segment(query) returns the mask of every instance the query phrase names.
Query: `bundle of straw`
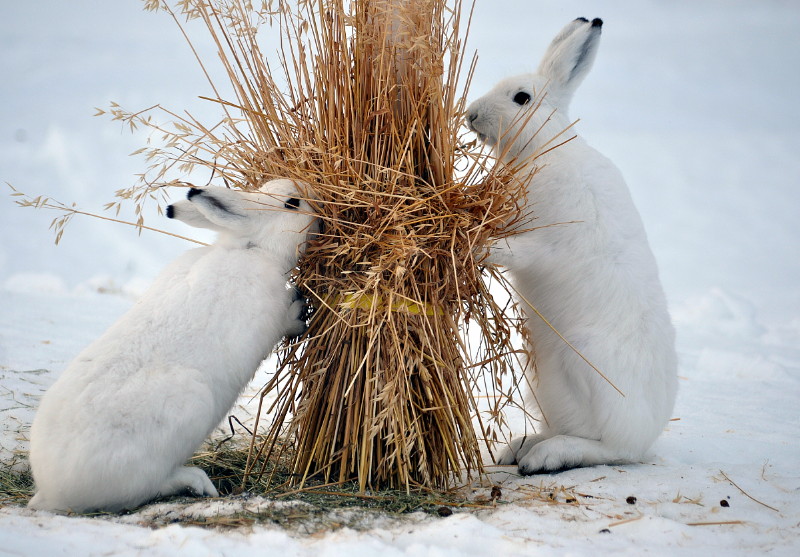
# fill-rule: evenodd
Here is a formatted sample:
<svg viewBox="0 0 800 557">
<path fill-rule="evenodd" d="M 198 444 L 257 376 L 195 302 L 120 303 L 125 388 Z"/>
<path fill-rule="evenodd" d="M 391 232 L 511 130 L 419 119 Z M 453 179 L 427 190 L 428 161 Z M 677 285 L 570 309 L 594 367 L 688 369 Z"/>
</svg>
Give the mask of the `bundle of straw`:
<svg viewBox="0 0 800 557">
<path fill-rule="evenodd" d="M 220 126 L 206 127 L 190 117 L 178 117 L 177 131 L 167 132 L 168 149 L 152 149 L 147 155 L 155 160 L 146 187 L 120 193 L 144 199 L 165 184 L 169 169 L 206 165 L 228 185 L 249 189 L 270 177 L 285 176 L 311 184 L 310 198 L 322 221 L 322 233 L 308 248 L 294 279 L 316 308 L 304 343 L 284 346 L 280 368 L 265 388 L 261 412 L 272 420 L 264 442 L 253 440 L 247 472 L 257 475 L 285 444 L 277 441 L 288 436 L 295 448 L 293 467 L 298 483 L 317 473 L 327 481 L 358 480 L 360 487 L 448 487 L 464 470 L 467 475 L 482 471 L 480 440 L 495 438 L 500 406 L 514 384 L 513 323 L 489 292 L 489 281 L 503 279 L 479 265 L 488 245 L 520 226 L 525 188 L 508 172 L 491 170 L 485 157 L 461 140 L 464 91 L 459 91 L 464 71 L 461 1 L 438 0 L 300 0 L 294 8 L 282 0 L 266 2 L 256 10 L 245 0 L 189 0 L 180 3 L 183 12 L 202 21 L 213 36 L 237 99 L 212 98 L 227 114 Z M 265 22 L 281 31 L 281 75 L 274 75 L 259 46 L 258 30 Z M 115 119 L 144 121 L 145 116 L 114 110 Z M 168 5 L 152 0 L 149 7 L 167 9 L 184 28 Z M 491 398 L 482 408 L 475 392 Z"/>
</svg>

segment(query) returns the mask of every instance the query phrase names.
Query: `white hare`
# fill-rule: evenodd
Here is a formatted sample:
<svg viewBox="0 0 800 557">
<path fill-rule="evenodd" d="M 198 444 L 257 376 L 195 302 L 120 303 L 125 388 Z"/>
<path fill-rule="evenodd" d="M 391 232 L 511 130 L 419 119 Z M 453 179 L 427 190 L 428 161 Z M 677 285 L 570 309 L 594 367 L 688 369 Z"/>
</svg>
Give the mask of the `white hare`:
<svg viewBox="0 0 800 557">
<path fill-rule="evenodd" d="M 531 407 L 538 403 L 545 421 L 538 435 L 516 436 L 498 460 L 502 464 L 518 463 L 523 474 L 608 463 L 639 461 L 669 420 L 677 391 L 677 364 L 674 335 L 656 265 L 639 215 L 619 170 L 579 136 L 539 157 L 534 164 L 541 169 L 528 184 L 529 207 L 536 219 L 534 226 L 557 225 L 519 233 L 493 248 L 489 261 L 505 266 L 526 310 L 537 374 L 530 373 Z M 567 111 L 573 93 L 593 65 L 603 21 L 576 18 L 553 39 L 536 73 L 505 79 L 467 108 L 467 125 L 492 147 L 503 163 L 521 162 L 534 153 L 542 153 L 573 135 L 572 131 L 550 142 L 571 123 Z M 623 396 L 584 361 L 528 305 L 535 307 L 578 351 L 603 372 Z"/>
<path fill-rule="evenodd" d="M 154 498 L 185 492 L 195 495 L 217 496 L 217 491 L 202 469 L 182 466 L 227 413 L 264 358 L 283 336 L 296 336 L 304 332 L 304 304 L 287 285 L 287 279 L 317 222 L 304 197 L 308 193 L 287 179 L 268 181 L 259 192 L 249 193 L 217 187 L 189 190 L 188 199 L 168 207 L 167 215 L 191 225 L 219 231 L 215 245 L 191 250 L 167 267 L 132 308 L 75 359 L 43 397 L 32 426 L 30 460 L 37 492 L 28 506 L 56 512 L 118 511 L 136 507 Z"/>
</svg>

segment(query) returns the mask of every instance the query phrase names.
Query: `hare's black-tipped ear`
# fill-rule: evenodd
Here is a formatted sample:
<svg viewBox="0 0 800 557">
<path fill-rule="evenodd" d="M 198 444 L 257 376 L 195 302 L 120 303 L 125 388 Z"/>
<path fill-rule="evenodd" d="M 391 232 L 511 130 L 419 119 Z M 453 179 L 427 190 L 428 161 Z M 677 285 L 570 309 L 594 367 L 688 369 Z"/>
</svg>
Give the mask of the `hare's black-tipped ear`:
<svg viewBox="0 0 800 557">
<path fill-rule="evenodd" d="M 188 200 L 182 200 L 168 206 L 166 213 L 168 218 L 180 221 L 197 228 L 203 228 L 218 231 L 223 230 L 212 222 L 201 213 L 195 203 Z"/>
<path fill-rule="evenodd" d="M 584 17 L 578 17 L 565 26 L 552 40 L 545 54 L 542 59 L 542 65 L 547 60 L 552 58 L 557 48 L 571 35 L 578 29 L 588 23 L 590 21 Z"/>
<path fill-rule="evenodd" d="M 603 23 L 598 17 L 591 21 L 582 17 L 574 20 L 565 26 L 553 40 L 547 50 L 540 64 L 538 72 L 550 81 L 551 88 L 557 89 L 557 96 L 562 96 L 567 103 L 578 86 L 589 72 L 596 56 Z"/>
</svg>

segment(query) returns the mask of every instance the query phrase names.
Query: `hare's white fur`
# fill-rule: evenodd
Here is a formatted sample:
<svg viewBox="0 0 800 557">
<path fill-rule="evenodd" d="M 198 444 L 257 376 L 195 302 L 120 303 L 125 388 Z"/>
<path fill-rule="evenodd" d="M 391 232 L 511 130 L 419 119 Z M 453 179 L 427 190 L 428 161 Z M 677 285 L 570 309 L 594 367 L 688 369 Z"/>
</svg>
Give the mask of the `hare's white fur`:
<svg viewBox="0 0 800 557">
<path fill-rule="evenodd" d="M 57 512 L 118 511 L 135 507 L 157 497 L 185 492 L 216 497 L 217 491 L 202 469 L 182 466 L 225 415 L 264 359 L 283 336 L 301 335 L 306 324 L 300 319 L 305 306 L 287 286 L 288 273 L 294 268 L 315 221 L 309 204 L 299 199 L 306 195 L 294 182 L 282 179 L 266 183 L 259 192 L 247 193 L 215 187 L 189 190 L 189 199 L 170 206 L 167 215 L 190 224 L 219 231 L 215 245 L 191 250 L 168 266 L 132 308 L 75 359 L 43 397 L 32 426 L 30 461 L 37 491 L 28 506 Z"/>
<path fill-rule="evenodd" d="M 658 272 L 639 214 L 618 168 L 578 136 L 527 164 L 523 172 L 539 169 L 528 185 L 529 206 L 536 219 L 532 226 L 556 225 L 520 233 L 494 247 L 489 261 L 505 266 L 527 312 L 536 372 L 530 373 L 531 407 L 538 403 L 545 421 L 539 435 L 517 436 L 498 460 L 502 464 L 518 463 L 522 474 L 599 464 L 639 461 L 670 419 L 677 390 L 677 367 L 673 330 Z M 503 163 L 518 163 L 575 135 L 573 130 L 548 143 L 571 123 L 566 110 L 575 89 L 589 71 L 597 51 L 603 21 L 579 18 L 567 25 L 551 43 L 537 73 L 506 79 L 467 108 L 467 120 L 469 127 L 494 148 Z M 624 397 L 576 354 L 554 331 L 527 306 L 530 302 L 575 348 L 597 367 L 624 393 Z"/>
</svg>

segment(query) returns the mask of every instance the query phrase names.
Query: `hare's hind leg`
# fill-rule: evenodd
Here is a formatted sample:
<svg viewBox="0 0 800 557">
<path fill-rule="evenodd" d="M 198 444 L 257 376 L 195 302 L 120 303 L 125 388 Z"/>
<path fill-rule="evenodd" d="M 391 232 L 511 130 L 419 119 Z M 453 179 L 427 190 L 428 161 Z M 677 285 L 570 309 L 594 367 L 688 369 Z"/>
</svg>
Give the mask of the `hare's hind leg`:
<svg viewBox="0 0 800 557">
<path fill-rule="evenodd" d="M 167 478 L 159 491 L 159 495 L 163 497 L 187 492 L 196 497 L 204 496 L 217 497 L 218 493 L 205 472 L 199 468 L 193 467 L 179 467 L 171 476 Z"/>
<path fill-rule="evenodd" d="M 600 441 L 565 435 L 557 435 L 547 439 L 542 440 L 534 445 L 518 460 L 520 473 L 527 475 L 543 472 L 562 470 L 578 467 L 619 463 L 627 460 L 618 450 L 605 444 Z"/>
</svg>

